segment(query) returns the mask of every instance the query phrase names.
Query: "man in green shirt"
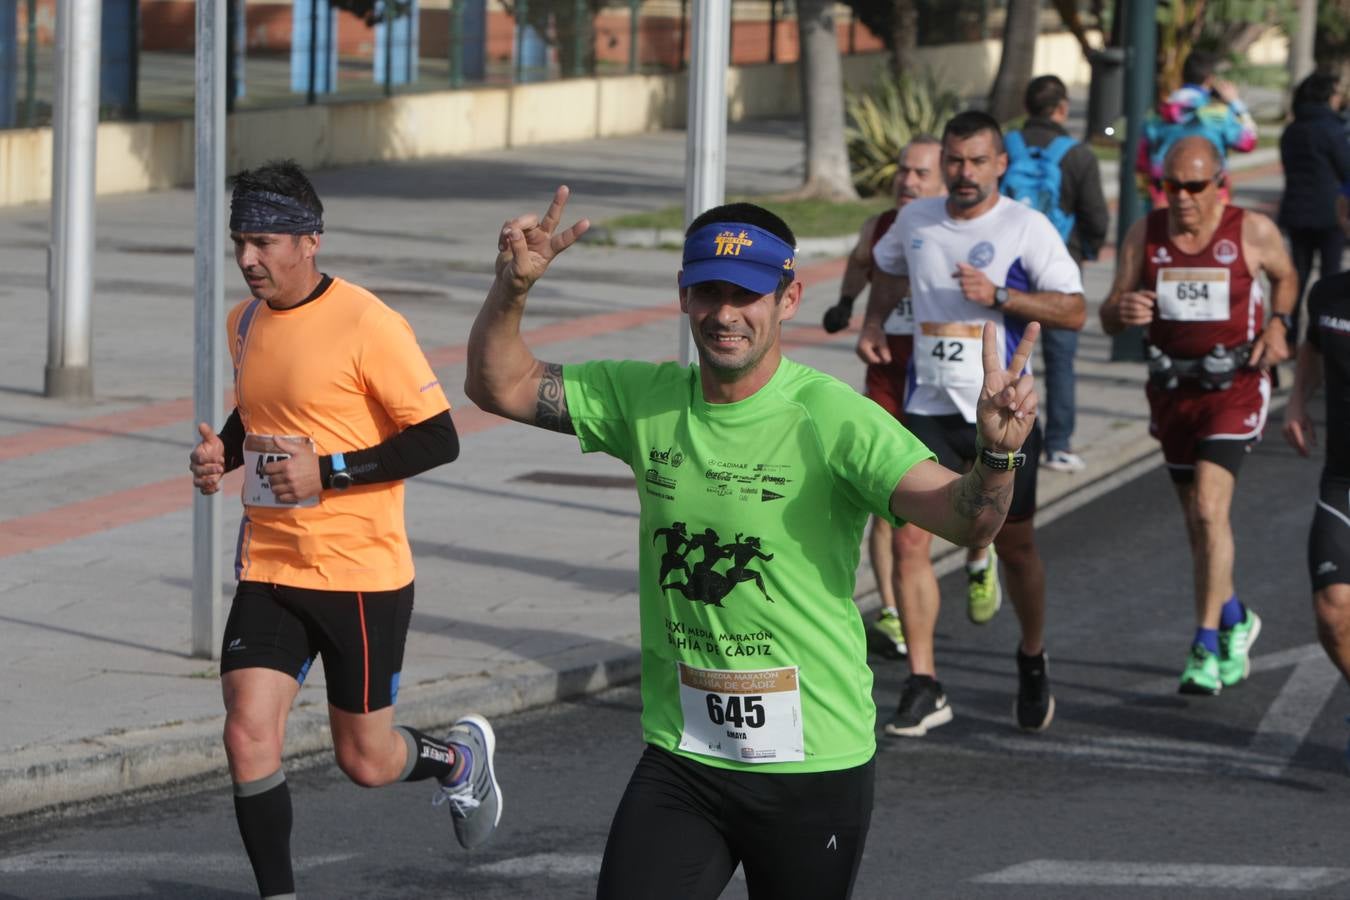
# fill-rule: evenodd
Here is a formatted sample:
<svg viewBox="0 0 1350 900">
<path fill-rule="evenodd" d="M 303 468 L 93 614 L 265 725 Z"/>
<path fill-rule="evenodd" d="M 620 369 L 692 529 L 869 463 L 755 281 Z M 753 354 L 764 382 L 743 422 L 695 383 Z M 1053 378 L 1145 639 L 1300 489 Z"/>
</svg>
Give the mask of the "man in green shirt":
<svg viewBox="0 0 1350 900">
<path fill-rule="evenodd" d="M 1007 370 L 999 365 L 991 327 L 983 335 L 985 382 L 978 409 L 981 461 L 964 477 L 950 471 L 886 412 L 836 379 L 782 357 L 780 324 L 797 313 L 803 288 L 794 276 L 794 236 L 777 216 L 749 203 L 717 207 L 696 218 L 687 231 L 678 291 L 700 359 L 699 366 L 609 360 L 565 367 L 536 359 L 519 333 L 528 292 L 554 259 L 589 228 L 587 220 L 559 229 L 568 191 L 563 187 L 542 219 L 528 214 L 507 221 L 499 236 L 496 277 L 469 337 L 466 394 L 485 410 L 531 425 L 576 435 L 584 452 L 604 451 L 626 462 L 637 476 L 641 503 L 639 579 L 644 752 L 613 821 L 600 877 L 599 897 L 716 898 L 740 863 L 752 897 L 847 897 L 865 844 L 872 803 L 875 716 L 863 623 L 852 601 L 862 531 L 870 513 L 899 525 L 908 520 L 963 545 L 987 545 L 1002 524 L 1037 402 L 1030 375 L 1022 373 L 1039 327 L 1030 325 Z"/>
</svg>

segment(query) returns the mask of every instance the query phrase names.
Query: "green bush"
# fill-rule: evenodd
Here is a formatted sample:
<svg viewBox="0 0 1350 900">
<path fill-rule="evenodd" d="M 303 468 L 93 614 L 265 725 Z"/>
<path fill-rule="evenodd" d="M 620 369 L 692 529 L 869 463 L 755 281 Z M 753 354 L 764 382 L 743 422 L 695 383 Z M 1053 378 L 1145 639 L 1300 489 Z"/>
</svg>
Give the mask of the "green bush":
<svg viewBox="0 0 1350 900">
<path fill-rule="evenodd" d="M 927 133 L 939 136 L 948 119 L 961 109 L 961 99 L 955 92 L 942 87 L 931 73 L 914 76 L 897 76 L 886 70 L 881 70 L 871 88 L 860 91 L 845 91 L 845 107 L 847 120 L 846 135 L 850 164 L 855 186 L 861 195 L 889 194 L 896 171 L 899 151 L 916 136 Z"/>
</svg>

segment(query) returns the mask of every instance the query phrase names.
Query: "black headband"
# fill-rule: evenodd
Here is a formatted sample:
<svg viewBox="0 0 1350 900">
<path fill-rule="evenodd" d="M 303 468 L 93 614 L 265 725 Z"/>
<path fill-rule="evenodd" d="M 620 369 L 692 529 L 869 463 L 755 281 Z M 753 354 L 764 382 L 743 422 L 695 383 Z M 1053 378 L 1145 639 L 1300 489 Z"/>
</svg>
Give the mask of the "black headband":
<svg viewBox="0 0 1350 900">
<path fill-rule="evenodd" d="M 293 198 L 273 192 L 255 190 L 242 192 L 236 191 L 232 196 L 229 228 L 233 232 L 251 234 L 308 234 L 321 233 L 325 230 L 321 216 Z"/>
</svg>

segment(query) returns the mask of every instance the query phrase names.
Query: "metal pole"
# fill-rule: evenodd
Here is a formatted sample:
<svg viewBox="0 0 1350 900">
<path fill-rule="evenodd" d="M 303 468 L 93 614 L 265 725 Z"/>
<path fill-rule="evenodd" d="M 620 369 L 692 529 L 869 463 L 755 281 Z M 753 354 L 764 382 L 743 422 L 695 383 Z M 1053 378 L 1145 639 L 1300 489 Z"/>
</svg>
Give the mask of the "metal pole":
<svg viewBox="0 0 1350 900">
<path fill-rule="evenodd" d="M 769 11 L 768 61 L 769 63 L 777 63 L 777 37 L 779 10 L 779 0 L 770 0 Z"/>
<path fill-rule="evenodd" d="M 694 0 L 691 27 L 693 38 L 689 76 L 685 178 L 685 221 L 686 225 L 703 212 L 724 202 L 725 176 L 727 105 L 725 78 L 729 62 L 730 26 L 730 0 Z M 691 340 L 688 323 L 682 320 L 679 324 L 679 359 L 691 364 L 697 360 L 696 349 Z"/>
<path fill-rule="evenodd" d="M 465 0 L 451 0 L 449 23 L 450 27 L 448 64 L 449 68 L 449 83 L 452 88 L 460 88 L 463 84 L 463 54 L 462 43 L 464 39 L 464 6 Z"/>
<path fill-rule="evenodd" d="M 589 16 L 587 0 L 573 0 L 573 59 L 571 75 L 575 77 L 583 77 L 587 74 L 586 69 L 586 48 L 589 35 L 588 20 Z"/>
<path fill-rule="evenodd" d="M 685 59 L 688 40 L 689 20 L 688 6 L 690 0 L 680 0 L 679 39 L 679 46 L 675 69 L 677 71 L 685 70 Z"/>
<path fill-rule="evenodd" d="M 194 343 L 194 419 L 218 429 L 224 420 L 222 397 L 224 386 L 223 345 L 224 319 L 223 259 L 225 243 L 226 85 L 226 0 L 199 0 L 196 7 L 195 197 L 196 205 Z M 218 658 L 224 622 L 222 615 L 221 512 L 218 496 L 194 495 L 193 511 L 192 654 L 198 658 Z"/>
<path fill-rule="evenodd" d="M 630 74 L 637 74 L 639 67 L 640 13 L 640 6 L 641 0 L 629 0 L 630 22 L 630 41 L 628 70 Z"/>
<path fill-rule="evenodd" d="M 514 82 L 519 83 L 523 81 L 524 65 L 525 31 L 528 26 L 528 0 L 517 0 L 515 7 L 515 52 L 516 56 L 514 69 L 515 73 Z"/>
<path fill-rule="evenodd" d="M 1135 180 L 1134 162 L 1137 158 L 1144 122 L 1155 101 L 1156 29 L 1155 19 L 1157 0 L 1126 0 L 1126 74 L 1124 113 L 1127 121 L 1126 138 L 1120 155 L 1117 250 L 1122 244 L 1131 226 L 1148 212 Z M 1113 337 L 1111 359 L 1118 361 L 1136 361 L 1144 359 L 1140 328 L 1132 327 Z"/>
<path fill-rule="evenodd" d="M 384 90 L 385 96 L 391 96 L 393 91 L 393 65 L 394 35 L 393 31 L 396 12 L 393 8 L 391 3 L 386 2 L 384 9 L 386 13 L 383 23 L 385 42 L 385 52 L 384 61 L 385 65 Z"/>
<path fill-rule="evenodd" d="M 44 389 L 47 397 L 74 398 L 93 397 L 91 311 L 94 266 L 96 150 L 99 104 L 99 77 L 101 42 L 101 4 L 96 0 L 71 0 L 57 5 L 56 32 L 57 77 L 53 121 L 52 245 L 49 266 L 49 342 Z"/>
<path fill-rule="evenodd" d="M 307 96 L 306 101 L 310 106 L 317 102 L 317 64 L 319 17 L 319 3 L 327 0 L 310 0 L 310 28 L 308 54 Z"/>
<path fill-rule="evenodd" d="M 36 0 L 27 0 L 26 9 L 26 30 L 27 36 L 25 52 L 26 83 L 25 88 L 24 123 L 25 127 L 36 127 L 37 42 L 38 36 L 36 16 Z"/>
</svg>

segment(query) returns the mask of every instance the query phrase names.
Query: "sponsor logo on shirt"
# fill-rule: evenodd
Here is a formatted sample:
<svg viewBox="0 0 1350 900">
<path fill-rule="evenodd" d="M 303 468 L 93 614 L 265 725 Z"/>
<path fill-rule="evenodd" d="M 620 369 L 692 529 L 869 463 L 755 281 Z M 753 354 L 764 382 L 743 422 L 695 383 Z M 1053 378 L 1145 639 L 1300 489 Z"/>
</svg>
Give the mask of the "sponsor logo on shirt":
<svg viewBox="0 0 1350 900">
<path fill-rule="evenodd" d="M 1318 316 L 1318 323 L 1321 328 L 1344 334 L 1350 334 L 1350 319 L 1323 314 Z"/>
<path fill-rule="evenodd" d="M 911 249 L 921 249 L 924 243 L 923 238 L 919 237 L 913 237 L 911 241 Z"/>
<path fill-rule="evenodd" d="M 982 269 L 986 267 L 993 261 L 995 254 L 995 249 L 992 243 L 988 241 L 982 241 L 973 246 L 968 255 L 968 261 L 972 266 Z"/>
<path fill-rule="evenodd" d="M 1258 426 L 1260 419 L 1259 413 L 1254 412 L 1246 416 L 1243 423 L 1245 427 L 1254 428 Z"/>
<path fill-rule="evenodd" d="M 1232 241 L 1228 239 L 1222 239 L 1214 245 L 1213 252 L 1214 258 L 1220 263 L 1227 266 L 1237 260 L 1239 251 L 1236 244 Z"/>
<path fill-rule="evenodd" d="M 673 447 L 662 450 L 654 447 L 649 450 L 649 461 L 655 464 L 667 465 L 677 468 L 682 465 L 685 458 L 682 452 Z"/>
<path fill-rule="evenodd" d="M 1317 567 L 1316 572 L 1318 576 L 1329 574 L 1338 571 L 1338 566 L 1333 562 L 1329 560 L 1321 562 Z"/>
<path fill-rule="evenodd" d="M 645 479 L 648 484 L 668 489 L 674 489 L 678 483 L 675 480 L 661 474 L 655 468 L 651 468 L 646 471 Z"/>
<path fill-rule="evenodd" d="M 1165 265 L 1171 263 L 1173 260 L 1165 246 L 1159 246 L 1155 251 L 1151 259 L 1151 262 L 1158 265 Z"/>
<path fill-rule="evenodd" d="M 761 501 L 766 502 L 779 499 L 783 499 L 784 495 L 765 489 L 761 489 Z"/>
</svg>

